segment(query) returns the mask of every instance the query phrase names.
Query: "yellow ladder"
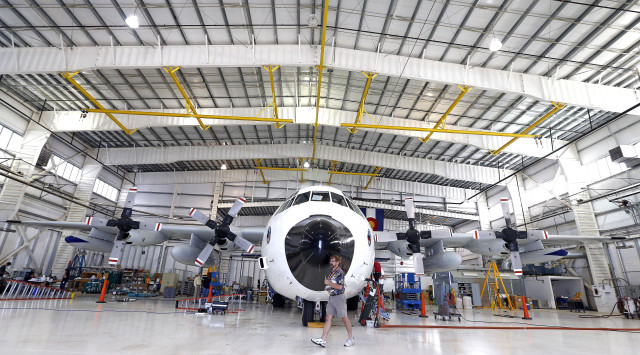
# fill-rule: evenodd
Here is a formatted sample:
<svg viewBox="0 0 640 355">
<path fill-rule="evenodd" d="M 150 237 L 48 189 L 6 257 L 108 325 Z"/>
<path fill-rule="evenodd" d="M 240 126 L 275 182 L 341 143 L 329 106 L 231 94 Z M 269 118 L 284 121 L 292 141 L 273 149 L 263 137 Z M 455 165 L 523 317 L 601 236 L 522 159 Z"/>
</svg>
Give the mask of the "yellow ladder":
<svg viewBox="0 0 640 355">
<path fill-rule="evenodd" d="M 515 308 L 511 302 L 508 292 L 507 292 L 497 267 L 496 263 L 492 261 L 489 266 L 489 269 L 486 276 L 481 293 L 481 299 L 483 296 L 488 282 L 489 283 L 488 296 L 491 302 L 491 309 L 509 309 L 514 310 Z M 503 307 L 500 295 L 500 290 L 502 289 L 507 298 L 508 303 L 509 307 Z M 490 277 L 493 280 L 489 281 Z"/>
</svg>

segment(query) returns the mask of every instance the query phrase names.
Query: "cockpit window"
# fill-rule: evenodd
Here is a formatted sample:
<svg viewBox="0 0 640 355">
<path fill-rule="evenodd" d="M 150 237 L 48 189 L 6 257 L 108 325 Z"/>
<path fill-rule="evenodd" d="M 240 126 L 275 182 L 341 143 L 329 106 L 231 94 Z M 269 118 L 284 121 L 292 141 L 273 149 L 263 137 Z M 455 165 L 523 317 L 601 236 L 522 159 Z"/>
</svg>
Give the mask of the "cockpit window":
<svg viewBox="0 0 640 355">
<path fill-rule="evenodd" d="M 328 191 L 314 191 L 312 196 L 310 200 L 315 201 L 330 202 L 330 195 Z"/>
<path fill-rule="evenodd" d="M 306 192 L 296 196 L 295 201 L 293 204 L 294 205 L 298 205 L 309 201 L 310 192 Z"/>
<path fill-rule="evenodd" d="M 279 208 L 276 212 L 275 214 L 278 214 L 287 209 L 291 205 L 293 200 L 294 200 L 294 197 L 291 197 L 291 198 L 284 202 Z"/>
<path fill-rule="evenodd" d="M 336 203 L 342 206 L 349 208 L 349 207 L 344 196 L 331 192 L 331 196 L 332 202 Z"/>
<path fill-rule="evenodd" d="M 351 200 L 350 199 L 345 197 L 346 201 L 348 202 L 349 206 L 351 209 L 362 217 L 365 218 L 362 212 L 358 206 Z"/>
</svg>

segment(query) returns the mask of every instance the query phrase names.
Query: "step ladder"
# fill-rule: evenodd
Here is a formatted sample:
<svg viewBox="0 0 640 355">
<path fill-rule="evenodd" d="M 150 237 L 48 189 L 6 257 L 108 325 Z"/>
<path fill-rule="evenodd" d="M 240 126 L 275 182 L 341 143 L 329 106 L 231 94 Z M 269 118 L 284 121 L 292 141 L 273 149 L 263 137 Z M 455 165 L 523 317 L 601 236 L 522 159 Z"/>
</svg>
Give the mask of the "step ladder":
<svg viewBox="0 0 640 355">
<path fill-rule="evenodd" d="M 40 300 L 63 299 L 72 299 L 74 294 L 73 292 L 56 288 L 48 287 L 15 280 L 9 280 L 5 288 L 0 297 L 0 301 L 23 300 Z"/>
<path fill-rule="evenodd" d="M 495 261 L 492 261 L 489 266 L 485 280 L 482 289 L 480 298 L 482 298 L 484 294 L 487 285 L 489 282 L 489 287 L 488 291 L 492 309 L 508 309 L 513 310 L 515 309 L 508 294 L 501 277 L 496 264 Z M 509 307 L 508 308 L 502 305 L 502 301 L 500 295 L 500 290 L 501 288 L 506 296 Z M 489 281 L 491 277 L 493 281 Z"/>
<path fill-rule="evenodd" d="M 601 243 L 595 244 L 585 244 L 584 246 L 588 261 L 589 265 L 590 272 L 592 277 L 592 285 L 601 285 L 603 280 L 611 279 L 611 275 L 609 265 L 606 258 L 605 251 Z"/>
</svg>

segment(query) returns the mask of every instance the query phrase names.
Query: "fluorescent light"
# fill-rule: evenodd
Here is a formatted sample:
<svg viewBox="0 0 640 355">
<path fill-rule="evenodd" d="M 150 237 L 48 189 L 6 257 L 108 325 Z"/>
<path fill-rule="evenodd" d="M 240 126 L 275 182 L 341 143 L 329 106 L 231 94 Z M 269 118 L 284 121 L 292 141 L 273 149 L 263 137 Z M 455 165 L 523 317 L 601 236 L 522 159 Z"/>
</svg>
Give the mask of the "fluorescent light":
<svg viewBox="0 0 640 355">
<path fill-rule="evenodd" d="M 502 46 L 502 42 L 498 39 L 494 37 L 491 41 L 489 45 L 489 50 L 495 52 L 500 50 Z"/>
<path fill-rule="evenodd" d="M 220 168 L 222 170 L 227 170 L 227 168 L 226 164 L 223 163 Z"/>
<path fill-rule="evenodd" d="M 133 14 L 131 14 L 126 18 L 125 22 L 129 27 L 134 28 L 134 29 L 139 27 L 139 21 L 137 15 Z"/>
<path fill-rule="evenodd" d="M 304 169 L 305 168 L 309 168 L 310 166 L 310 162 L 307 160 L 305 160 L 303 164 Z"/>
</svg>

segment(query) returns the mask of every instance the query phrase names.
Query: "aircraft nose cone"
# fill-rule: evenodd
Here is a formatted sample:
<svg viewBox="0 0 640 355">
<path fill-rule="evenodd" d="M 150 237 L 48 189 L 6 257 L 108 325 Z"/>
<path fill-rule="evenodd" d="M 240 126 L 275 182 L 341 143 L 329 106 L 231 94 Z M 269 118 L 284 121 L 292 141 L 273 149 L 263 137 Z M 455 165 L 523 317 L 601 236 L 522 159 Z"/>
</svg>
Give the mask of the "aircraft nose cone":
<svg viewBox="0 0 640 355">
<path fill-rule="evenodd" d="M 303 286 L 316 291 L 324 290 L 324 278 L 328 275 L 330 270 L 329 261 L 332 255 L 341 256 L 343 263 L 343 272 L 347 272 L 353 256 L 354 240 L 352 235 L 348 228 L 331 217 L 323 215 L 317 215 L 308 217 L 291 228 L 285 239 L 285 251 L 289 267 L 293 275 Z"/>
</svg>

